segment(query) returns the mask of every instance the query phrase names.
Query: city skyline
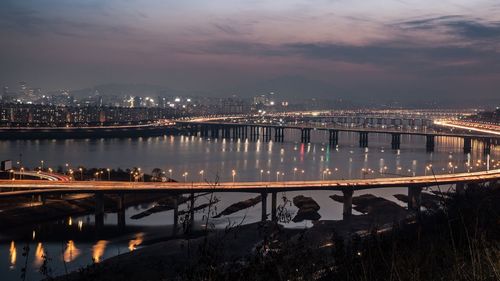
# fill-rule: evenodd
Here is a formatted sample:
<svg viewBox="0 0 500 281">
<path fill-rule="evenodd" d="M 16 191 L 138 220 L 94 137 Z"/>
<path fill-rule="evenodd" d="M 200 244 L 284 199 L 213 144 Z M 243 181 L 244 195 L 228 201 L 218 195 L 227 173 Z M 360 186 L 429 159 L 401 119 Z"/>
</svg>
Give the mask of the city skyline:
<svg viewBox="0 0 500 281">
<path fill-rule="evenodd" d="M 367 3 L 359 1 L 230 1 L 140 1 L 49 1 L 3 1 L 0 5 L 0 35 L 5 38 L 0 45 L 0 58 L 4 66 L 0 73 L 2 87 L 24 80 L 49 90 L 64 88 L 77 89 L 105 83 L 147 83 L 214 96 L 236 93 L 244 97 L 250 97 L 260 93 L 274 91 L 289 97 L 305 95 L 323 98 L 396 98 L 405 101 L 423 97 L 445 100 L 464 100 L 471 95 L 478 98 L 493 99 L 497 96 L 500 83 L 500 5 L 494 1 L 443 1 L 438 4 L 427 1 L 371 1 Z"/>
</svg>

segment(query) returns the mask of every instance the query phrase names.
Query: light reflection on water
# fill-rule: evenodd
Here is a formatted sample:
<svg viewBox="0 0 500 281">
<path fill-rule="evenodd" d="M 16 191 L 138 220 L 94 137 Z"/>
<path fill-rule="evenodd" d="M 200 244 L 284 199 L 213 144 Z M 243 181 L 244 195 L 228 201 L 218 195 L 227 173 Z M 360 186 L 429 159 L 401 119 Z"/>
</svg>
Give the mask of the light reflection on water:
<svg viewBox="0 0 500 281">
<path fill-rule="evenodd" d="M 95 263 L 99 263 L 101 260 L 102 256 L 103 256 L 106 249 L 106 247 L 108 243 L 108 241 L 104 240 L 99 240 L 92 248 L 92 258 Z"/>
<path fill-rule="evenodd" d="M 471 154 L 463 154 L 463 142 L 458 138 L 437 137 L 434 153 L 427 153 L 425 149 L 425 138 L 413 136 L 402 136 L 400 150 L 391 150 L 390 136 L 369 134 L 369 148 L 359 148 L 357 134 L 341 133 L 338 147 L 330 147 L 321 132 L 312 131 L 312 144 L 290 142 L 283 143 L 216 140 L 206 140 L 196 137 L 167 137 L 131 139 L 75 140 L 0 141 L 0 159 L 17 159 L 20 153 L 26 156 L 22 158 L 24 166 L 33 167 L 39 165 L 41 159 L 52 169 L 69 162 L 71 166 L 122 168 L 140 167 L 148 173 L 155 167 L 161 168 L 177 180 L 184 181 L 182 174 L 188 173 L 187 181 L 199 181 L 202 169 L 204 178 L 212 181 L 217 174 L 224 181 L 232 181 L 233 173 L 236 181 L 312 180 L 373 177 L 403 175 L 408 176 L 427 174 L 431 172 L 428 166 L 432 164 L 432 172 L 439 173 L 475 171 L 494 167 L 500 154 L 499 147 L 493 147 L 490 156 L 484 156 L 481 143 L 474 142 Z M 126 238 L 101 240 L 78 241 L 72 237 L 60 242 L 38 240 L 43 238 L 42 230 L 30 229 L 26 236 L 31 237 L 33 250 L 29 254 L 29 272 L 32 279 L 40 279 L 37 270 L 45 254 L 52 258 L 51 265 L 59 275 L 64 273 L 62 263 L 66 262 L 69 270 L 75 270 L 93 261 L 98 262 L 115 255 L 135 250 L 143 244 L 148 233 L 139 231 Z M 0 244 L 0 275 L 14 280 L 19 279 L 21 267 L 21 250 L 26 243 L 14 237 Z M 327 191 L 287 192 L 288 200 L 298 195 L 311 196 L 321 206 L 319 213 L 324 220 L 340 219 L 342 215 L 342 205 L 330 199 L 329 195 L 342 193 Z M 126 226 L 165 227 L 172 224 L 173 216 L 171 211 L 156 213 L 139 220 L 131 220 L 131 216 L 149 207 L 146 203 L 144 207 L 133 207 L 126 209 Z M 256 194 L 236 193 L 217 193 L 217 209 L 221 211 L 233 203 L 254 197 Z M 260 220 L 260 204 L 229 216 L 229 221 L 252 223 Z M 67 217 L 63 223 L 69 228 L 73 227 L 82 233 L 92 228 L 93 216 Z M 371 193 L 392 200 L 394 194 L 408 192 L 403 188 L 370 190 L 356 192 L 354 196 Z M 116 225 L 118 217 L 114 212 L 105 215 L 105 225 Z M 223 228 L 228 224 L 228 216 L 211 221 L 218 227 Z M 310 220 L 299 223 L 289 223 L 287 227 L 302 227 L 311 226 Z M 195 219 L 198 225 L 202 224 L 203 213 L 195 213 Z M 285 132 L 285 140 L 301 137 L 289 132 Z M 196 200 L 196 205 L 208 202 L 207 197 L 201 197 Z M 179 210 L 187 210 L 186 204 L 181 204 Z M 403 202 L 396 201 L 400 206 L 405 206 Z M 290 210 L 295 213 L 296 208 L 292 206 Z M 268 198 L 268 211 L 271 203 Z"/>
</svg>

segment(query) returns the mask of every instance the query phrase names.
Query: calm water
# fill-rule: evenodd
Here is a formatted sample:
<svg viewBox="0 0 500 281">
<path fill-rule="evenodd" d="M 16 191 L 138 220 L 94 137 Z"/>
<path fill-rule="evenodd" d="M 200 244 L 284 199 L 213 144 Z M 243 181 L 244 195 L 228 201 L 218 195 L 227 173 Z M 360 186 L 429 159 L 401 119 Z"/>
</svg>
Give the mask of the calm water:
<svg viewBox="0 0 500 281">
<path fill-rule="evenodd" d="M 427 174 L 426 165 L 431 164 L 435 173 L 443 173 L 467 171 L 467 162 L 473 170 L 486 169 L 500 154 L 499 147 L 493 148 L 489 156 L 483 155 L 481 143 L 473 143 L 473 151 L 469 154 L 463 154 L 461 139 L 437 137 L 435 151 L 431 153 L 426 152 L 424 137 L 412 136 L 402 136 L 401 149 L 397 151 L 390 148 L 391 136 L 370 134 L 368 149 L 358 148 L 358 134 L 340 132 L 338 148 L 329 148 L 327 137 L 323 132 L 312 131 L 312 144 L 299 144 L 300 133 L 286 132 L 285 143 L 212 140 L 205 140 L 198 137 L 159 137 L 131 139 L 0 141 L 0 159 L 21 160 L 23 165 L 29 167 L 39 166 L 42 159 L 45 167 L 57 168 L 68 163 L 71 168 L 81 165 L 88 167 L 123 168 L 141 167 L 146 173 L 157 167 L 162 169 L 179 181 L 198 181 L 202 179 L 214 180 L 218 175 L 222 181 L 233 181 L 232 170 L 236 181 L 323 179 L 357 178 L 402 175 L 409 176 Z M 140 247 L 149 239 L 170 234 L 173 217 L 172 211 L 157 213 L 139 220 L 133 220 L 129 218 L 152 205 L 148 204 L 127 209 L 126 214 L 127 234 L 96 236 L 93 227 L 93 216 L 75 217 L 52 223 L 15 229 L 0 234 L 0 273 L 3 280 L 20 280 L 21 269 L 26 261 L 22 254 L 27 241 L 30 246 L 27 263 L 29 280 L 38 280 L 41 276 L 37 271 L 43 261 L 43 253 L 50 258 L 49 265 L 55 275 L 76 269 L 92 262 L 92 257 L 97 261 Z M 290 199 L 299 194 L 312 196 L 321 207 L 320 211 L 321 219 L 330 220 L 341 219 L 342 205 L 332 200 L 327 196 L 337 193 L 329 191 L 287 192 L 286 196 Z M 212 220 L 217 227 L 224 227 L 230 222 L 257 222 L 260 218 L 260 203 L 253 207 L 222 218 Z M 254 197 L 254 194 L 225 193 L 216 195 L 220 200 L 217 204 L 218 212 L 238 201 Z M 354 195 L 370 193 L 393 200 L 393 194 L 408 192 L 402 188 L 358 192 Z M 106 214 L 105 228 L 114 229 L 117 221 L 117 214 Z M 287 227 L 309 227 L 311 222 L 289 223 Z M 196 213 L 195 220 L 200 228 L 203 213 Z M 207 202 L 207 198 L 201 197 L 196 200 L 196 205 Z M 187 205 L 180 205 L 181 211 Z"/>
</svg>

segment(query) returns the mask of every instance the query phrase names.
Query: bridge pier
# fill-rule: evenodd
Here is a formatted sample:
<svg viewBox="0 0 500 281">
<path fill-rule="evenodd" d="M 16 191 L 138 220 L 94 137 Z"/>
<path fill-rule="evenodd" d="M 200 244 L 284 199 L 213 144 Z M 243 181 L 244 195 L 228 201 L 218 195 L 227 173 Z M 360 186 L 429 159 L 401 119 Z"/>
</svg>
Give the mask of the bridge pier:
<svg viewBox="0 0 500 281">
<path fill-rule="evenodd" d="M 401 134 L 395 133 L 393 133 L 391 134 L 392 138 L 391 145 L 392 149 L 400 149 L 401 139 Z"/>
<path fill-rule="evenodd" d="M 301 142 L 304 143 L 310 143 L 310 142 L 311 136 L 310 138 L 311 129 L 309 128 L 302 128 L 301 131 Z"/>
<path fill-rule="evenodd" d="M 212 139 L 217 139 L 219 136 L 219 127 L 215 125 L 211 125 L 213 126 L 210 126 L 211 136 Z"/>
<path fill-rule="evenodd" d="M 432 152 L 434 151 L 435 143 L 435 136 L 433 135 L 427 135 L 426 138 L 426 151 L 428 152 Z"/>
<path fill-rule="evenodd" d="M 284 140 L 284 128 L 280 127 L 275 127 L 275 134 L 274 136 L 275 142 L 283 142 Z"/>
<path fill-rule="evenodd" d="M 461 196 L 465 195 L 465 183 L 456 183 L 455 188 L 456 193 Z"/>
<path fill-rule="evenodd" d="M 409 186 L 408 189 L 408 210 L 411 211 L 416 211 L 416 212 L 420 211 L 421 203 L 421 197 L 422 187 L 418 186 Z"/>
<path fill-rule="evenodd" d="M 191 231 L 194 229 L 195 220 L 194 219 L 194 215 L 195 199 L 195 195 L 193 191 L 190 196 L 190 222 L 189 227 Z"/>
<path fill-rule="evenodd" d="M 359 146 L 364 148 L 368 147 L 368 132 L 359 132 Z"/>
<path fill-rule="evenodd" d="M 104 196 L 102 192 L 96 192 L 95 194 L 94 192 L 95 208 L 95 225 L 97 229 L 101 228 L 104 224 Z"/>
<path fill-rule="evenodd" d="M 261 195 L 261 212 L 262 210 L 261 217 L 261 221 L 266 221 L 267 219 L 267 192 L 262 192 Z"/>
<path fill-rule="evenodd" d="M 272 221 L 277 221 L 277 192 L 272 192 L 271 195 L 272 195 L 271 200 L 272 200 L 271 205 L 271 217 Z"/>
<path fill-rule="evenodd" d="M 339 134 L 338 130 L 329 130 L 329 142 L 330 146 L 337 146 L 338 144 L 338 134 Z"/>
<path fill-rule="evenodd" d="M 271 141 L 271 127 L 263 127 L 263 139 L 266 143 L 267 142 Z"/>
<path fill-rule="evenodd" d="M 173 223 L 172 236 L 177 236 L 178 232 L 178 215 L 179 217 L 178 210 L 178 196 L 177 193 L 174 197 L 173 202 Z"/>
<path fill-rule="evenodd" d="M 342 190 L 343 196 L 343 218 L 344 220 L 350 218 L 352 215 L 352 199 L 354 191 L 353 189 L 344 189 Z"/>
<path fill-rule="evenodd" d="M 117 219 L 118 227 L 121 231 L 122 230 L 125 228 L 126 221 L 125 216 L 125 195 L 123 194 L 119 194 L 119 196 L 117 204 Z"/>
<path fill-rule="evenodd" d="M 465 154 L 467 154 L 471 152 L 472 148 L 472 139 L 469 137 L 464 137 L 463 141 L 464 143 L 463 150 Z"/>
<path fill-rule="evenodd" d="M 483 154 L 486 155 L 490 154 L 491 152 L 491 139 L 489 138 L 485 138 L 484 141 Z"/>
<path fill-rule="evenodd" d="M 39 196 L 38 194 L 38 202 L 41 202 L 43 206 L 44 204 L 45 206 L 46 200 L 46 196 L 44 194 L 40 194 Z"/>
<path fill-rule="evenodd" d="M 260 128 L 256 126 L 250 126 L 250 140 L 255 141 L 259 139 L 259 132 Z"/>
</svg>

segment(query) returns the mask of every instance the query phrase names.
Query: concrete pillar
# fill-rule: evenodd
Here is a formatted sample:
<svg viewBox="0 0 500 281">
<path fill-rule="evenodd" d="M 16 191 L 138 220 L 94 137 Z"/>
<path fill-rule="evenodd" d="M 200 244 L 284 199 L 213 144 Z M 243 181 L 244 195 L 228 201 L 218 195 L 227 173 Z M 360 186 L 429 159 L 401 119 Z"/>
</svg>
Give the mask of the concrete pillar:
<svg viewBox="0 0 500 281">
<path fill-rule="evenodd" d="M 420 211 L 421 203 L 421 197 L 422 187 L 416 186 L 409 186 L 408 189 L 408 210 L 413 211 Z"/>
<path fill-rule="evenodd" d="M 434 151 L 435 141 L 435 136 L 433 135 L 427 135 L 426 138 L 426 148 L 427 152 L 431 152 Z"/>
<path fill-rule="evenodd" d="M 46 196 L 44 194 L 40 194 L 39 196 L 38 194 L 38 201 L 42 203 L 42 205 L 45 205 L 46 201 Z"/>
<path fill-rule="evenodd" d="M 391 134 L 392 138 L 391 145 L 392 149 L 400 149 L 401 138 L 401 134 L 400 134 L 395 133 Z"/>
<path fill-rule="evenodd" d="M 329 144 L 332 146 L 337 146 L 338 144 L 338 133 L 340 133 L 336 130 L 329 130 Z"/>
<path fill-rule="evenodd" d="M 362 147 L 368 147 L 368 132 L 359 132 L 359 146 Z"/>
<path fill-rule="evenodd" d="M 346 219 L 352 216 L 352 199 L 354 190 L 350 189 L 344 189 L 342 190 L 343 196 L 343 218 Z"/>
<path fill-rule="evenodd" d="M 464 143 L 463 150 L 465 154 L 470 153 L 472 149 L 472 139 L 469 137 L 464 137 L 463 142 L 464 140 Z"/>
<path fill-rule="evenodd" d="M 456 183 L 455 190 L 457 194 L 458 195 L 462 196 L 465 195 L 465 183 Z"/>
<path fill-rule="evenodd" d="M 98 229 L 104 225 L 104 196 L 102 192 L 97 192 L 94 194 L 95 204 L 95 224 Z"/>
<path fill-rule="evenodd" d="M 483 154 L 487 155 L 490 154 L 491 150 L 491 139 L 489 138 L 488 138 L 484 139 L 484 141 Z"/>
<path fill-rule="evenodd" d="M 117 204 L 117 211 L 118 227 L 123 230 L 125 227 L 125 195 L 123 194 L 119 194 L 119 198 Z"/>
<path fill-rule="evenodd" d="M 262 194 L 261 192 L 261 208 L 262 212 L 261 219 L 262 221 L 266 221 L 267 219 L 267 192 L 263 192 Z"/>
<path fill-rule="evenodd" d="M 194 192 L 192 192 L 190 198 L 190 229 L 193 230 L 195 222 L 194 219 L 194 214 L 195 200 L 195 196 Z"/>
<path fill-rule="evenodd" d="M 271 217 L 272 221 L 277 221 L 277 192 L 272 192 L 272 204 L 271 209 L 272 207 L 271 213 Z"/>
<path fill-rule="evenodd" d="M 177 236 L 178 230 L 178 195 L 175 195 L 173 201 L 173 225 L 172 234 L 173 236 Z"/>
</svg>

